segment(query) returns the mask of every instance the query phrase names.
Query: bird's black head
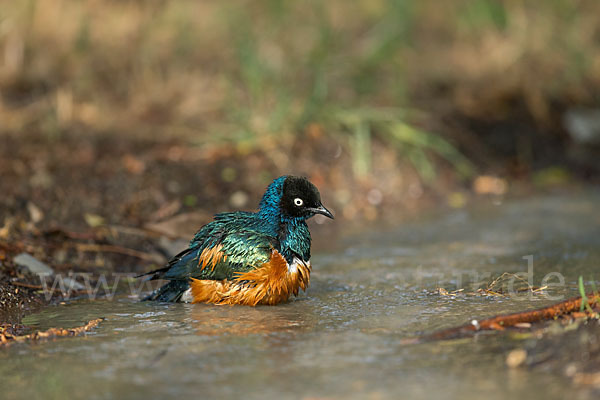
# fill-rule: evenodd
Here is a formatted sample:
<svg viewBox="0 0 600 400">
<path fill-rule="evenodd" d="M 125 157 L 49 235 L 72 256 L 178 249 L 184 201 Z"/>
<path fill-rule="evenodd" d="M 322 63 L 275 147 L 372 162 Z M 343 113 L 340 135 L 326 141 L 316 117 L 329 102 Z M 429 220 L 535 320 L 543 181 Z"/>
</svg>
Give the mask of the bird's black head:
<svg viewBox="0 0 600 400">
<path fill-rule="evenodd" d="M 293 176 L 287 176 L 283 184 L 282 195 L 280 201 L 280 209 L 284 214 L 293 218 L 309 218 L 316 214 L 320 214 L 333 219 L 332 213 L 323 206 L 321 202 L 320 194 L 317 188 L 310 182 L 306 178 Z"/>
</svg>

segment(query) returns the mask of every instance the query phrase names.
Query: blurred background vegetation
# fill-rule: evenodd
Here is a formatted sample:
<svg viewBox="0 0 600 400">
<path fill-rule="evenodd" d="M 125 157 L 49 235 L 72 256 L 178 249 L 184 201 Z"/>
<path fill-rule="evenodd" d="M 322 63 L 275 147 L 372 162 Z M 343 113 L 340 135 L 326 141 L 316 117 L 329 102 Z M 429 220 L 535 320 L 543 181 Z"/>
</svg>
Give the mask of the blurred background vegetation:
<svg viewBox="0 0 600 400">
<path fill-rule="evenodd" d="M 184 199 L 183 207 L 210 207 L 222 197 L 227 207 L 254 207 L 254 199 L 271 179 L 282 173 L 304 173 L 321 186 L 345 217 L 377 218 L 381 206 L 413 208 L 422 203 L 423 193 L 448 200 L 451 205 L 461 206 L 468 191 L 503 195 L 514 180 L 544 185 L 573 179 L 598 180 L 600 58 L 600 2 L 593 0 L 463 0 L 441 1 L 392 0 L 222 1 L 27 0 L 3 1 L 0 11 L 0 134 L 4 149 L 0 170 L 7 179 L 2 189 L 19 197 L 68 202 L 75 212 L 98 211 L 103 204 L 125 204 L 115 218 L 159 211 L 172 198 Z M 55 194 L 58 184 L 84 185 L 87 206 Z M 155 183 L 165 195 L 135 195 Z M 97 201 L 89 193 L 102 192 Z M 7 202 L 14 209 L 18 202 Z"/>
</svg>

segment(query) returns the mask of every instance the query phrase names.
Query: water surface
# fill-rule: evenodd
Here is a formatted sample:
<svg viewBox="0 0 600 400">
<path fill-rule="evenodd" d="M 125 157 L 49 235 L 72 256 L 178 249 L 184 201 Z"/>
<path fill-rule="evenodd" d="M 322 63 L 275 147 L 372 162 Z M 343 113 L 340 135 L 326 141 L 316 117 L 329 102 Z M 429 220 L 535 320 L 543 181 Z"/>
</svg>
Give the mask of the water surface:
<svg viewBox="0 0 600 400">
<path fill-rule="evenodd" d="M 554 271 L 565 278 L 565 286 L 551 287 L 547 294 L 554 297 L 577 295 L 576 280 L 582 274 L 589 280 L 600 271 L 600 215 L 597 211 L 599 192 L 548 196 L 496 205 L 487 204 L 418 221 L 381 232 L 367 232 L 340 240 L 339 250 L 314 254 L 312 282 L 308 292 L 290 303 L 273 307 L 239 307 L 200 305 L 139 303 L 123 295 L 114 300 L 82 301 L 48 308 L 24 321 L 42 330 L 54 326 L 77 326 L 101 315 L 107 319 L 88 336 L 29 344 L 20 344 L 0 349 L 0 385 L 3 398 L 163 398 L 169 396 L 208 398 L 355 398 L 359 399 L 414 398 L 509 399 L 594 398 L 588 389 L 575 387 L 561 375 L 524 369 L 511 370 L 504 365 L 507 352 L 524 344 L 509 334 L 480 335 L 472 338 L 414 345 L 403 345 L 404 338 L 465 323 L 472 319 L 543 306 L 554 301 L 544 296 L 485 297 L 481 296 L 439 296 L 436 287 L 470 290 L 504 272 L 528 272 L 526 256 L 533 256 L 533 284 L 539 286 L 543 277 Z"/>
</svg>

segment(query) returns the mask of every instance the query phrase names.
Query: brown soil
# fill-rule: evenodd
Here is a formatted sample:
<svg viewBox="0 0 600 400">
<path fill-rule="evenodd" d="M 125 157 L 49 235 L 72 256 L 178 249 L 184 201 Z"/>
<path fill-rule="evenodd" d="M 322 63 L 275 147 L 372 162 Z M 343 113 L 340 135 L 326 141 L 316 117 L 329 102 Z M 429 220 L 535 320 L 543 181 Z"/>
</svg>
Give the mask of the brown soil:
<svg viewBox="0 0 600 400">
<path fill-rule="evenodd" d="M 72 271 L 93 273 L 126 272 L 140 273 L 161 265 L 180 247 L 184 246 L 194 232 L 217 212 L 239 209 L 254 210 L 264 189 L 273 178 L 286 173 L 306 175 L 321 189 L 323 200 L 337 215 L 336 224 L 315 225 L 316 230 L 336 229 L 379 219 L 386 214 L 405 215 L 432 203 L 436 193 L 426 195 L 416 173 L 408 167 L 399 175 L 396 153 L 381 151 L 385 156 L 375 162 L 373 167 L 380 177 L 379 181 L 355 180 L 346 171 L 352 167 L 347 153 L 338 154 L 334 165 L 329 163 L 339 152 L 338 143 L 315 132 L 309 132 L 287 149 L 295 158 L 275 160 L 264 152 L 250 152 L 230 146 L 203 146 L 181 142 L 153 140 L 109 134 L 69 134 L 56 138 L 39 135 L 0 135 L 0 191 L 5 194 L 0 199 L 0 293 L 4 302 L 1 309 L 25 309 L 31 304 L 46 301 L 36 291 L 41 282 L 13 263 L 13 257 L 25 251 L 64 275 Z M 18 322 L 18 314 L 4 313 L 0 321 Z M 375 188 L 375 200 L 366 195 Z M 442 177 L 441 189 L 448 177 Z M 381 185 L 387 177 L 389 184 Z M 171 240 L 171 247 L 163 245 Z"/>
<path fill-rule="evenodd" d="M 39 280 L 16 267 L 12 260 L 19 253 L 26 252 L 51 266 L 57 273 L 88 272 L 96 276 L 101 273 L 120 272 L 140 273 L 162 265 L 179 249 L 183 248 L 193 233 L 217 212 L 255 209 L 263 190 L 273 178 L 283 174 L 307 175 L 321 190 L 324 203 L 336 214 L 336 224 L 313 224 L 313 232 L 331 237 L 333 230 L 345 230 L 370 224 L 401 220 L 434 205 L 461 206 L 479 189 L 460 179 L 444 161 L 433 157 L 439 172 L 435 181 L 425 184 L 414 168 L 397 151 L 376 140 L 372 144 L 373 159 L 369 174 L 361 178 L 352 173 L 353 158 L 344 141 L 325 135 L 319 126 L 312 126 L 303 133 L 273 145 L 267 143 L 251 150 L 228 143 L 221 145 L 195 143 L 181 139 L 149 139 L 135 135 L 123 136 L 111 133 L 65 133 L 57 137 L 37 134 L 21 135 L 1 134 L 0 140 L 0 210 L 0 294 L 3 300 L 0 322 L 18 322 L 20 314 L 3 310 L 24 310 L 47 300 L 39 294 Z M 516 179 L 523 179 L 523 169 L 512 174 L 506 166 L 512 156 L 497 155 L 491 167 L 480 161 L 479 170 L 501 171 Z M 470 159 L 476 150 L 464 149 Z M 59 293 L 54 293 L 54 300 L 61 298 Z"/>
</svg>

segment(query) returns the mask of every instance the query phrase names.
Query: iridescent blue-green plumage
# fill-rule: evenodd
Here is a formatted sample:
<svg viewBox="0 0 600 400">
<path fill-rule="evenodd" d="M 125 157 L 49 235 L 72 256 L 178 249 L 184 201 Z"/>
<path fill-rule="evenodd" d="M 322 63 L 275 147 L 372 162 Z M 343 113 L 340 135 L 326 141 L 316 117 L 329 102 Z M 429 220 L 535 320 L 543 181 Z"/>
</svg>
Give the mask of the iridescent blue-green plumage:
<svg viewBox="0 0 600 400">
<path fill-rule="evenodd" d="M 150 295 L 146 300 L 171 301 L 178 301 L 189 286 L 190 278 L 209 280 L 232 280 L 237 273 L 243 273 L 259 267 L 269 261 L 273 250 L 277 250 L 286 260 L 289 265 L 297 258 L 307 262 L 310 258 L 311 237 L 305 220 L 316 213 L 332 216 L 321 204 L 320 197 L 315 187 L 303 178 L 283 176 L 274 180 L 267 189 L 261 200 L 258 212 L 230 212 L 215 215 L 214 220 L 201 228 L 191 241 L 189 247 L 174 257 L 164 268 L 148 273 L 151 279 L 165 279 L 171 281 Z M 215 248 L 225 256 L 212 266 L 203 268 L 200 262 L 201 254 L 206 250 Z M 301 207 L 292 202 L 300 202 L 300 196 L 304 199 Z"/>
</svg>

